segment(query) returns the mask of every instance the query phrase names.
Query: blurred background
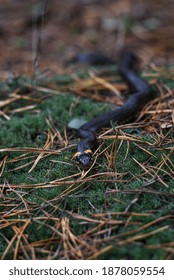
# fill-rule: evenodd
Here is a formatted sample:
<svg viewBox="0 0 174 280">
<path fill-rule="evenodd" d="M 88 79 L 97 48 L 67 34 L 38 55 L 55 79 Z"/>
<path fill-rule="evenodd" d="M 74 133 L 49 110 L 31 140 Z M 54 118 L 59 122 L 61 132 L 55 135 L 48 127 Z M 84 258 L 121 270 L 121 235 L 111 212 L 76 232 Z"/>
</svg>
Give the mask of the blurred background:
<svg viewBox="0 0 174 280">
<path fill-rule="evenodd" d="M 160 65 L 173 63 L 174 53 L 174 1 L 172 0 L 111 0 L 42 0 L 38 1 L 10 0 L 0 0 L 0 73 L 11 72 L 30 75 L 35 67 L 39 69 L 46 69 L 58 73 L 63 73 L 64 69 L 64 62 L 70 59 L 79 53 L 89 51 L 98 51 L 117 59 L 124 48 L 129 48 L 133 50 L 142 58 L 145 67 L 151 63 L 155 63 Z"/>
</svg>

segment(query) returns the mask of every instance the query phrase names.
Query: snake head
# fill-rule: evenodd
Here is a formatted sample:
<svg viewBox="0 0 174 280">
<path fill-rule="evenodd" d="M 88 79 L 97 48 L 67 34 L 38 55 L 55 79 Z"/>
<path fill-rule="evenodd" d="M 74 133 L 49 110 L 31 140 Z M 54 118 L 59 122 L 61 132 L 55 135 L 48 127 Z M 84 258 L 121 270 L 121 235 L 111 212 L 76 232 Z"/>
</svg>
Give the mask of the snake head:
<svg viewBox="0 0 174 280">
<path fill-rule="evenodd" d="M 92 157 L 92 153 L 91 150 L 87 150 L 82 153 L 80 152 L 77 152 L 74 156 L 80 165 L 83 169 L 87 169 L 90 165 Z"/>
</svg>

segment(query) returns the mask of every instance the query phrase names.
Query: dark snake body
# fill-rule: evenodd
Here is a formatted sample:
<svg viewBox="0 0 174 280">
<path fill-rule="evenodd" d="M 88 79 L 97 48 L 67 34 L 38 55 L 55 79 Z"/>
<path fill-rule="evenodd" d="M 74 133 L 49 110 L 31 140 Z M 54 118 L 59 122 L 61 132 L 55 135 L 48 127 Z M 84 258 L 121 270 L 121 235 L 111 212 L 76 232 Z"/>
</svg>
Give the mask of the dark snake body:
<svg viewBox="0 0 174 280">
<path fill-rule="evenodd" d="M 77 146 L 77 152 L 75 156 L 82 168 L 88 167 L 90 163 L 92 155 L 90 148 L 96 141 L 96 132 L 110 123 L 111 121 L 119 123 L 125 122 L 128 119 L 136 114 L 141 110 L 144 105 L 154 97 L 154 93 L 152 89 L 147 82 L 140 78 L 134 70 L 134 65 L 136 61 L 136 57 L 131 53 L 126 53 L 123 57 L 118 68 L 119 73 L 125 80 L 129 86 L 130 90 L 130 95 L 126 102 L 122 106 L 115 110 L 105 113 L 102 115 L 95 118 L 81 126 L 78 132 L 78 134 L 81 139 Z"/>
</svg>

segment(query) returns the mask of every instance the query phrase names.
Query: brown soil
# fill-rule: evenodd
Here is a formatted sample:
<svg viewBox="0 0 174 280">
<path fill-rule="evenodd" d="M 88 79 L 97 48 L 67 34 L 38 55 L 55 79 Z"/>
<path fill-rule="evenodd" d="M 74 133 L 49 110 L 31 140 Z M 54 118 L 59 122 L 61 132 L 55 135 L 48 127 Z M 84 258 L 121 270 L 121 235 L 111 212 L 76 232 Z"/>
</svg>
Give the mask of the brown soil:
<svg viewBox="0 0 174 280">
<path fill-rule="evenodd" d="M 128 48 L 132 49 L 142 57 L 145 66 L 151 63 L 161 64 L 172 63 L 174 56 L 174 44 L 173 27 L 174 19 L 173 15 L 174 7 L 174 1 L 158 0 L 147 1 L 143 0 L 138 1 L 132 0 L 66 0 L 62 1 L 56 0 L 46 1 L 0 0 L 0 69 L 1 77 L 9 73 L 15 72 L 20 75 L 30 75 L 34 69 L 47 70 L 59 74 L 64 71 L 63 62 L 80 52 L 85 51 L 99 51 L 109 55 L 117 59 L 123 49 Z"/>
</svg>

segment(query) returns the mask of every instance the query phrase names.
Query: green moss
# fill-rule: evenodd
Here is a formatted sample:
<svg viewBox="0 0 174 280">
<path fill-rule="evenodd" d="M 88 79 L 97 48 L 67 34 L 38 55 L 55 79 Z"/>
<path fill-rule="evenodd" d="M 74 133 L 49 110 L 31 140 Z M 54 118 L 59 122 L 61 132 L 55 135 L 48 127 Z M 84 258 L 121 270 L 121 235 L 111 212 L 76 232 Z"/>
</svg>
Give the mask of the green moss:
<svg viewBox="0 0 174 280">
<path fill-rule="evenodd" d="M 139 245 L 140 244 L 136 244 L 134 245 L 128 245 L 120 247 L 114 248 L 114 247 L 106 253 L 101 256 L 101 259 L 112 260 L 120 260 L 124 259 L 129 260 L 145 260 L 149 259 L 150 260 L 163 259 L 165 256 L 164 251 L 160 249 L 152 250 L 146 249 Z"/>
<path fill-rule="evenodd" d="M 109 235 L 116 238 L 118 234 L 124 233 L 164 216 L 172 215 L 174 204 L 173 192 L 174 188 L 172 174 L 169 177 L 174 159 L 172 154 L 168 155 L 168 150 L 162 150 L 145 146 L 143 151 L 140 146 L 130 140 L 128 154 L 127 151 L 128 147 L 126 142 L 124 141 L 116 157 L 116 162 L 108 169 L 108 161 L 104 153 L 99 156 L 93 169 L 82 178 L 80 174 L 76 178 L 72 176 L 80 171 L 72 157 L 76 149 L 68 147 L 59 154 L 51 154 L 40 159 L 32 172 L 28 172 L 37 158 L 38 153 L 26 153 L 22 151 L 10 152 L 3 152 L 0 156 L 1 161 L 6 155 L 7 159 L 0 181 L 3 187 L 3 192 L 1 197 L 0 214 L 9 213 L 8 220 L 16 218 L 16 226 L 21 227 L 20 219 L 31 219 L 24 233 L 28 236 L 29 243 L 50 238 L 55 235 L 59 241 L 60 237 L 56 232 L 57 228 L 61 233 L 62 229 L 58 224 L 58 220 L 68 216 L 70 220 L 70 228 L 75 235 L 83 238 L 82 234 L 89 232 L 98 225 L 97 218 L 101 223 L 97 230 L 105 231 L 97 237 L 106 240 L 102 245 L 103 249 L 106 245 L 112 245 L 112 249 L 100 257 L 106 259 L 158 259 L 165 258 L 166 254 L 163 249 L 147 249 L 144 245 L 156 244 L 173 241 L 172 218 L 166 219 L 140 232 L 143 234 L 155 230 L 162 226 L 169 225 L 169 230 L 160 232 L 142 240 L 138 243 L 114 247 L 116 243 L 107 241 L 107 228 Z M 82 117 L 88 120 L 110 109 L 110 105 L 92 101 L 81 97 L 78 103 L 75 95 L 67 93 L 55 96 L 49 97 L 36 105 L 36 111 L 17 113 L 8 121 L 1 118 L 0 142 L 2 148 L 14 148 L 19 147 L 42 148 L 46 141 L 49 127 L 48 118 L 51 122 L 52 126 L 58 128 L 63 138 L 65 129 L 71 117 Z M 110 229 L 111 225 L 104 222 L 106 218 L 93 217 L 93 214 L 108 214 L 107 219 L 111 218 L 117 220 L 128 221 L 128 217 L 119 215 L 112 216 L 112 212 L 124 212 L 131 203 L 140 192 L 137 202 L 129 210 L 141 214 L 146 213 L 150 216 L 136 216 L 130 218 L 135 224 L 126 224 Z M 0 255 L 1 257 L 10 240 L 14 235 L 14 231 L 10 225 L 1 229 L 0 242 Z M 7 84 L 1 84 L 2 93 L 14 90 L 18 87 L 25 90 L 25 84 L 29 82 L 24 76 L 15 80 L 13 79 Z M 142 135 L 141 131 L 125 130 L 126 133 L 139 135 L 141 139 L 152 143 L 154 135 Z M 170 163 L 164 164 L 162 169 L 145 172 L 150 166 L 160 166 L 163 156 L 169 156 Z M 77 143 L 78 139 L 74 131 L 67 130 L 69 145 Z M 57 249 L 57 244 L 46 248 L 43 254 L 40 249 L 35 251 L 38 258 L 43 258 L 47 256 L 46 251 Z M 70 83 L 73 79 L 66 77 L 56 77 L 55 82 L 61 86 Z M 107 149 L 109 155 L 112 148 L 112 140 L 105 140 L 102 147 Z M 51 186 L 49 182 L 67 178 L 71 182 Z M 154 178 L 155 172 L 163 180 L 167 187 L 158 179 L 148 186 L 144 186 Z M 71 213 L 97 220 L 94 222 L 73 217 Z M 61 147 L 57 137 L 51 149 L 57 150 Z M 13 248 L 15 248 L 16 240 L 5 258 L 13 258 Z M 153 191 L 152 193 L 141 192 L 143 187 Z M 29 104 L 24 101 L 18 102 L 17 107 Z M 49 187 L 38 187 L 38 183 L 45 185 L 49 183 Z M 9 104 L 8 109 L 13 109 L 17 104 Z M 15 185 L 19 187 L 10 191 L 10 185 Z M 89 235 L 87 240 L 94 240 L 93 235 Z M 24 158 L 17 161 L 13 160 L 23 155 Z M 121 142 L 117 141 L 116 146 L 117 150 Z M 173 86 L 173 82 L 169 81 L 168 85 Z M 21 188 L 30 184 L 30 188 Z M 129 193 L 128 190 L 134 190 L 134 193 Z M 173 138 L 172 133 L 167 137 Z M 169 195 L 158 194 L 164 192 Z M 71 104 L 76 104 L 75 108 Z"/>
</svg>

